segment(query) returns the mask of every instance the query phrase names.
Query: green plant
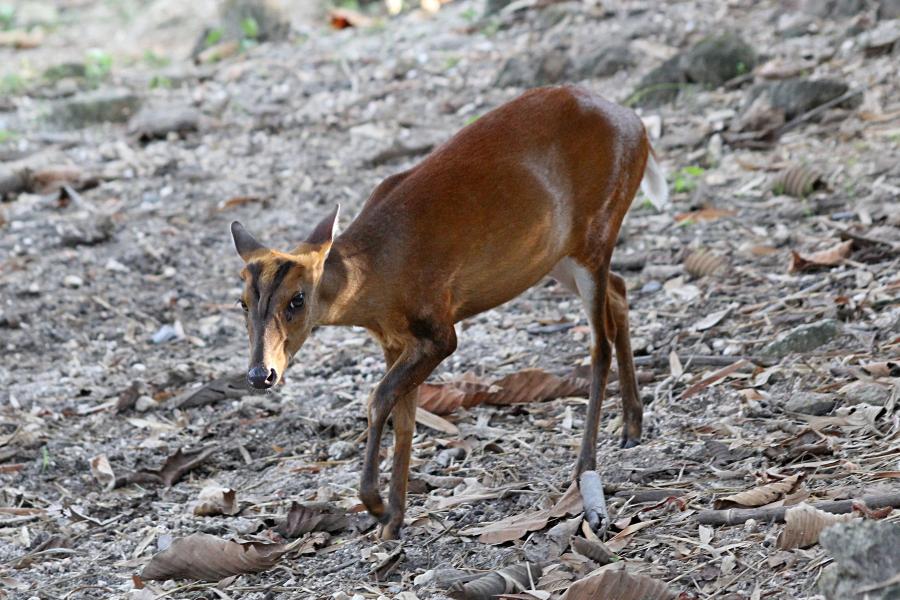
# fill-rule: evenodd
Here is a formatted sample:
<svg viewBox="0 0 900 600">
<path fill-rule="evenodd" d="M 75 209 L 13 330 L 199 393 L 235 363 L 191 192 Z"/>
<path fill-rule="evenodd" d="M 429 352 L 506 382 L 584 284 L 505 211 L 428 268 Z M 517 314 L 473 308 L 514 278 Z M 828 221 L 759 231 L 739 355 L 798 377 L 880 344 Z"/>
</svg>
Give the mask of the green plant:
<svg viewBox="0 0 900 600">
<path fill-rule="evenodd" d="M 51 465 L 51 457 L 49 452 L 46 446 L 41 447 L 41 471 L 42 473 L 49 469 Z"/>
<path fill-rule="evenodd" d="M 468 23 L 473 23 L 477 20 L 478 16 L 478 12 L 473 8 L 468 8 L 462 12 L 461 15 Z"/>
<path fill-rule="evenodd" d="M 112 56 L 108 53 L 100 49 L 95 48 L 88 51 L 85 60 L 85 75 L 88 80 L 94 83 L 97 83 L 105 79 L 111 72 L 113 60 Z"/>
<path fill-rule="evenodd" d="M 481 33 L 487 37 L 491 37 L 495 35 L 499 30 L 502 24 L 500 20 L 496 18 L 490 18 L 481 29 Z"/>
<path fill-rule="evenodd" d="M 210 47 L 216 44 L 223 39 L 224 31 L 220 28 L 213 28 L 208 31 L 204 40 L 204 47 Z"/>
<path fill-rule="evenodd" d="M 0 30 L 5 30 L 12 29 L 15 23 L 16 10 L 14 6 L 7 4 L 2 4 L 0 7 Z"/>
<path fill-rule="evenodd" d="M 171 63 L 171 59 L 167 57 L 157 54 L 151 50 L 146 50 L 143 55 L 143 61 L 149 66 L 153 68 L 163 68 L 169 66 Z"/>
<path fill-rule="evenodd" d="M 460 57 L 456 56 L 451 56 L 446 58 L 445 65 L 445 70 L 449 70 L 455 67 L 461 61 Z"/>
<path fill-rule="evenodd" d="M 255 40 L 259 34 L 259 26 L 255 18 L 251 17 L 241 20 L 241 28 L 245 39 Z"/>
<path fill-rule="evenodd" d="M 467 126 L 473 123 L 478 120 L 481 116 L 482 115 L 473 115 L 466 119 L 465 124 Z"/>
<path fill-rule="evenodd" d="M 169 89 L 173 87 L 172 79 L 162 75 L 154 75 L 151 79 L 149 85 L 150 89 Z"/>
<path fill-rule="evenodd" d="M 688 166 L 679 170 L 675 177 L 673 185 L 673 190 L 677 193 L 693 191 L 697 187 L 698 181 L 705 171 L 702 167 L 696 166 Z"/>
<path fill-rule="evenodd" d="M 14 132 L 5 129 L 0 129 L 0 144 L 13 139 L 17 136 Z"/>
<path fill-rule="evenodd" d="M 19 75 L 15 73 L 11 73 L 4 75 L 0 81 L 0 96 L 17 94 L 24 90 L 25 86 L 25 80 Z"/>
</svg>

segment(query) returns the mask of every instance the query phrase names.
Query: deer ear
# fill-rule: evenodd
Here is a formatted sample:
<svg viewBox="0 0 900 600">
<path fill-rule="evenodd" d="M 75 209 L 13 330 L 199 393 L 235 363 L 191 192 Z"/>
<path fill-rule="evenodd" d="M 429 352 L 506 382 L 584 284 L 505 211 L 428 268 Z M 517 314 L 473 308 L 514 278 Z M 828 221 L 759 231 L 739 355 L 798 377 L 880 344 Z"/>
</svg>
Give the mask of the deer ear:
<svg viewBox="0 0 900 600">
<path fill-rule="evenodd" d="M 313 230 L 307 238 L 306 243 L 312 245 L 322 246 L 326 254 L 337 234 L 338 220 L 340 209 L 340 204 L 338 204 L 329 216 L 325 217 Z"/>
<path fill-rule="evenodd" d="M 254 252 L 266 248 L 259 242 L 243 227 L 241 223 L 234 221 L 231 225 L 231 231 L 236 249 L 238 253 L 245 262 L 249 260 Z"/>
</svg>

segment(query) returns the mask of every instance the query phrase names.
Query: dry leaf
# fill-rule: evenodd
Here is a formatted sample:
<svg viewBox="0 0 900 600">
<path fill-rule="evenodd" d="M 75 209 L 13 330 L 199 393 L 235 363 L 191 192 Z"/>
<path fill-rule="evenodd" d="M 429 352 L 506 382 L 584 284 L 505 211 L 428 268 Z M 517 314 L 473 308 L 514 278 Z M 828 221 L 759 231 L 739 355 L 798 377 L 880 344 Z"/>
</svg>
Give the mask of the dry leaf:
<svg viewBox="0 0 900 600">
<path fill-rule="evenodd" d="M 774 180 L 772 186 L 773 190 L 777 193 L 784 193 L 796 197 L 803 197 L 816 190 L 826 188 L 826 183 L 822 173 L 816 169 L 802 165 L 798 165 L 789 168 L 781 172 Z"/>
<path fill-rule="evenodd" d="M 735 494 L 717 499 L 714 503 L 714 508 L 718 510 L 729 508 L 750 508 L 762 506 L 775 501 L 782 497 L 792 493 L 803 479 L 805 473 L 798 473 L 777 481 Z"/>
<path fill-rule="evenodd" d="M 806 255 L 801 254 L 793 250 L 791 252 L 792 257 L 789 272 L 797 272 L 813 270 L 820 268 L 835 266 L 841 264 L 850 254 L 854 243 L 851 239 L 840 243 L 825 250 Z"/>
<path fill-rule="evenodd" d="M 522 565 L 509 566 L 487 574 L 464 584 L 460 583 L 454 584 L 448 591 L 448 595 L 455 600 L 489 600 L 498 595 L 516 592 L 532 588 L 532 584 L 540 579 L 542 572 L 541 567 L 530 563 Z"/>
<path fill-rule="evenodd" d="M 635 533 L 656 523 L 659 519 L 655 519 L 631 524 L 627 526 L 606 542 L 607 548 L 613 552 L 621 552 L 630 542 Z"/>
<path fill-rule="evenodd" d="M 421 407 L 417 407 L 415 417 L 416 422 L 427 427 L 446 434 L 455 436 L 459 434 L 459 430 L 457 426 L 443 418 Z"/>
<path fill-rule="evenodd" d="M 199 494 L 198 501 L 194 507 L 193 513 L 198 516 L 229 515 L 236 515 L 239 511 L 236 499 L 236 493 L 234 489 L 222 487 L 217 484 L 213 483 L 203 488 Z"/>
<path fill-rule="evenodd" d="M 543 529 L 551 518 L 559 518 L 580 513 L 582 509 L 580 495 L 574 481 L 565 493 L 552 508 L 529 513 L 512 515 L 499 521 L 467 529 L 459 532 L 463 535 L 478 535 L 480 543 L 493 544 L 498 544 L 521 538 L 528 532 Z"/>
<path fill-rule="evenodd" d="M 63 186 L 68 185 L 79 190 L 87 178 L 81 169 L 75 166 L 69 165 L 54 165 L 35 170 L 29 173 L 29 179 L 30 187 L 36 194 L 50 194 L 59 191 Z"/>
<path fill-rule="evenodd" d="M 335 29 L 344 29 L 352 27 L 357 27 L 364 28 L 373 26 L 375 22 L 373 19 L 355 10 L 344 8 L 332 8 L 329 13 L 329 18 L 331 26 Z"/>
<path fill-rule="evenodd" d="M 293 502 L 284 521 L 277 528 L 278 533 L 286 538 L 296 538 L 310 532 L 319 531 L 335 531 L 345 528 L 348 523 L 348 518 L 344 512 L 336 510 L 332 507 L 315 504 L 305 505 Z"/>
<path fill-rule="evenodd" d="M 186 452 L 179 449 L 171 456 L 167 458 L 163 466 L 159 469 L 144 469 L 130 474 L 116 480 L 115 487 L 119 487 L 131 483 L 151 483 L 162 484 L 170 488 L 187 473 L 207 459 L 218 447 L 214 444 L 203 449 Z"/>
<path fill-rule="evenodd" d="M 256 542 L 241 543 L 225 540 L 205 533 L 196 533 L 176 540 L 165 550 L 153 556 L 141 573 L 141 578 L 147 580 L 190 579 L 215 582 L 229 576 L 247 573 L 255 573 L 271 569 L 288 548 L 283 544 L 268 544 Z"/>
<path fill-rule="evenodd" d="M 574 396 L 585 397 L 589 391 L 589 380 L 573 377 L 559 377 L 539 369 L 527 369 L 506 376 L 490 384 L 479 380 L 473 374 L 466 374 L 459 380 L 446 383 L 427 383 L 420 386 L 418 402 L 419 407 L 437 415 L 449 414 L 458 408 L 468 408 L 480 404 L 503 405 L 544 401 L 564 397 Z"/>
<path fill-rule="evenodd" d="M 571 542 L 572 550 L 596 562 L 601 565 L 605 565 L 614 562 L 616 559 L 615 555 L 605 544 L 598 540 L 589 540 L 585 538 L 577 537 L 572 537 Z"/>
<path fill-rule="evenodd" d="M 0 31 L 0 47 L 7 46 L 17 49 L 32 49 L 40 46 L 44 38 L 44 31 L 39 28 L 30 31 L 20 30 Z"/>
<path fill-rule="evenodd" d="M 562 600 L 672 600 L 676 596 L 663 583 L 646 576 L 627 572 L 624 563 L 616 563 L 601 567 L 582 579 L 573 583 L 562 597 Z"/>
<path fill-rule="evenodd" d="M 684 259 L 683 266 L 685 271 L 693 277 L 697 279 L 708 276 L 712 276 L 716 274 L 726 266 L 726 259 L 722 257 L 705 250 L 699 250 L 694 252 Z"/>
<path fill-rule="evenodd" d="M 833 514 L 817 509 L 807 503 L 802 503 L 788 509 L 785 514 L 785 526 L 777 539 L 777 547 L 784 550 L 790 550 L 798 548 L 804 548 L 816 544 L 822 531 L 826 528 L 836 523 L 852 520 L 859 517 L 852 514 Z"/>
<path fill-rule="evenodd" d="M 709 222 L 717 220 L 724 217 L 734 216 L 737 212 L 733 210 L 713 207 L 706 207 L 690 212 L 677 214 L 674 218 L 676 222 Z"/>
<path fill-rule="evenodd" d="M 107 491 L 112 490 L 115 486 L 116 482 L 116 478 L 108 459 L 104 453 L 90 459 L 90 468 L 92 476 L 100 483 L 102 484 Z"/>
<path fill-rule="evenodd" d="M 900 377 L 900 361 L 882 361 L 878 362 L 872 362 L 861 365 L 861 368 L 866 372 L 874 377 Z"/>
</svg>

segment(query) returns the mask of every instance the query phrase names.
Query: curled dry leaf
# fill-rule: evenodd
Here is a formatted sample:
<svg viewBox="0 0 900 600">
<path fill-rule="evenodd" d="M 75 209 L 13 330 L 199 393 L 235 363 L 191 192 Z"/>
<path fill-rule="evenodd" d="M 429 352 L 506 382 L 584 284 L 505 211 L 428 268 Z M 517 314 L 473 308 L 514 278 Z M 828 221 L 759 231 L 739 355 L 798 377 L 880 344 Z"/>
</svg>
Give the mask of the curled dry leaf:
<svg viewBox="0 0 900 600">
<path fill-rule="evenodd" d="M 604 544 L 598 540 L 590 540 L 580 537 L 573 537 L 571 540 L 571 546 L 573 551 L 594 561 L 601 565 L 610 564 L 616 560 L 615 554 Z"/>
<path fill-rule="evenodd" d="M 478 535 L 480 543 L 493 544 L 498 544 L 521 538 L 528 532 L 543 529 L 551 518 L 560 518 L 570 515 L 577 514 L 582 511 L 581 498 L 577 486 L 573 482 L 564 494 L 552 508 L 522 514 L 515 514 L 496 522 L 471 528 L 461 531 L 461 535 Z"/>
<path fill-rule="evenodd" d="M 714 503 L 714 508 L 718 510 L 729 508 L 750 508 L 762 506 L 775 501 L 782 497 L 792 493 L 803 479 L 805 473 L 801 472 L 784 478 L 780 480 L 745 491 L 718 499 Z"/>
<path fill-rule="evenodd" d="M 335 511 L 333 507 L 317 504 L 306 505 L 293 502 L 284 520 L 277 528 L 278 533 L 287 538 L 296 538 L 313 531 L 335 531 L 345 528 L 348 523 L 348 516 L 343 512 Z"/>
<path fill-rule="evenodd" d="M 498 595 L 512 593 L 532 588 L 532 584 L 537 582 L 543 573 L 540 566 L 533 564 L 527 563 L 522 565 L 513 565 L 487 574 L 469 582 L 455 584 L 448 591 L 448 595 L 455 600 L 489 600 Z"/>
<path fill-rule="evenodd" d="M 798 548 L 804 548 L 816 544 L 822 531 L 833 524 L 851 520 L 858 517 L 852 514 L 834 514 L 820 510 L 806 503 L 802 503 L 788 509 L 785 514 L 785 526 L 776 541 L 778 548 L 785 550 L 790 550 Z"/>
<path fill-rule="evenodd" d="M 196 533 L 183 538 L 176 539 L 168 548 L 152 557 L 141 573 L 141 579 L 149 580 L 190 579 L 214 582 L 233 575 L 262 572 L 271 568 L 288 549 L 284 544 L 268 544 L 256 542 L 241 543 L 225 540 L 205 533 Z"/>
<path fill-rule="evenodd" d="M 711 222 L 726 217 L 734 216 L 736 214 L 735 210 L 712 207 L 704 207 L 704 208 L 690 212 L 677 214 L 674 218 L 676 222 Z"/>
<path fill-rule="evenodd" d="M 329 18 L 331 26 L 335 29 L 344 29 L 354 27 L 364 28 L 373 26 L 375 21 L 371 18 L 358 11 L 346 8 L 333 8 L 329 13 Z"/>
<path fill-rule="evenodd" d="M 601 567 L 584 578 L 573 583 L 563 596 L 561 600 L 672 600 L 677 596 L 661 582 L 640 574 L 629 573 L 625 568 L 624 563 L 616 563 Z"/>
<path fill-rule="evenodd" d="M 850 254 L 854 243 L 851 239 L 840 243 L 827 249 L 807 255 L 801 254 L 792 250 L 791 253 L 792 257 L 789 272 L 799 272 L 813 270 L 826 267 L 836 266 L 842 263 Z"/>
<path fill-rule="evenodd" d="M 797 197 L 803 197 L 818 189 L 823 189 L 827 186 L 822 172 L 814 168 L 803 165 L 796 165 L 786 169 L 777 175 L 772 184 L 772 189 L 777 193 L 782 193 Z"/>
<path fill-rule="evenodd" d="M 459 380 L 446 383 L 427 383 L 420 386 L 418 404 L 422 408 L 438 415 L 447 414 L 461 407 L 468 408 L 480 404 L 503 405 L 532 402 L 538 402 L 562 397 L 587 395 L 589 388 L 589 380 L 573 377 L 560 377 L 539 369 L 527 369 L 506 376 L 491 383 L 480 381 L 472 374 L 466 374 Z"/>
<path fill-rule="evenodd" d="M 861 365 L 862 369 L 874 377 L 900 377 L 900 361 L 881 361 L 879 362 L 872 362 Z"/>
<path fill-rule="evenodd" d="M 236 498 L 236 493 L 234 489 L 222 487 L 214 483 L 203 488 L 199 494 L 198 501 L 194 507 L 193 513 L 198 516 L 229 515 L 233 515 L 238 514 L 239 510 Z"/>
<path fill-rule="evenodd" d="M 207 459 L 219 446 L 212 445 L 199 450 L 184 452 L 180 448 L 171 456 L 167 458 L 163 466 L 159 469 L 144 469 L 116 479 L 115 488 L 132 483 L 149 483 L 162 484 L 170 488 L 187 473 Z"/>
<path fill-rule="evenodd" d="M 92 476 L 100 483 L 102 484 L 107 491 L 112 490 L 115 486 L 116 482 L 116 478 L 108 459 L 105 454 L 101 454 L 90 459 L 90 468 Z"/>
<path fill-rule="evenodd" d="M 699 250 L 694 252 L 684 259 L 683 266 L 685 271 L 693 277 L 697 279 L 708 276 L 712 276 L 720 272 L 726 265 L 726 258 L 716 255 L 706 250 Z"/>
</svg>

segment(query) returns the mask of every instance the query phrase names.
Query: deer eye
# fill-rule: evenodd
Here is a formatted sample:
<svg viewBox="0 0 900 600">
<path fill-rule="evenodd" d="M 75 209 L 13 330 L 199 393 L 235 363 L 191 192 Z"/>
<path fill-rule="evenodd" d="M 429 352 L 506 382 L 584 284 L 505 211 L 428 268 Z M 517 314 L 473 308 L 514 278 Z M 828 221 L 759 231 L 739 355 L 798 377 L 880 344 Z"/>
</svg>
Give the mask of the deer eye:
<svg viewBox="0 0 900 600">
<path fill-rule="evenodd" d="M 249 311 L 248 305 L 246 303 L 242 298 L 238 302 L 241 308 L 245 313 Z"/>
<path fill-rule="evenodd" d="M 296 310 L 300 309 L 304 306 L 305 300 L 305 294 L 302 292 L 300 292 L 292 298 L 289 304 L 289 308 L 292 310 Z"/>
</svg>

